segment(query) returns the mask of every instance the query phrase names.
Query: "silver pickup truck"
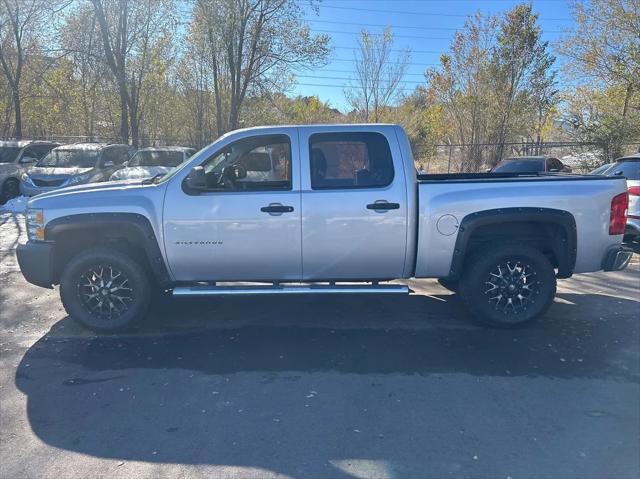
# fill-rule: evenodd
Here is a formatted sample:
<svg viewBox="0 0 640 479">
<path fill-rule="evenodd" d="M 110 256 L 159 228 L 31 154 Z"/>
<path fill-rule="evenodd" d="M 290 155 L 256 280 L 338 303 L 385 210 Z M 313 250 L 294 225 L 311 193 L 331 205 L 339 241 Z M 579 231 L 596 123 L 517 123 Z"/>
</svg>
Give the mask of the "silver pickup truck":
<svg viewBox="0 0 640 479">
<path fill-rule="evenodd" d="M 622 245 L 628 199 L 624 178 L 580 175 L 496 173 L 433 175 L 417 175 L 407 137 L 399 125 L 356 125 L 288 126 L 252 128 L 228 133 L 164 177 L 132 182 L 116 182 L 70 187 L 30 199 L 26 216 L 29 241 L 16 251 L 25 279 L 44 288 L 59 284 L 62 303 L 71 317 L 97 332 L 124 329 L 145 315 L 155 291 L 171 291 L 174 296 L 201 296 L 251 294 L 409 293 L 409 287 L 386 280 L 434 277 L 461 295 L 473 315 L 486 324 L 509 327 L 523 324 L 544 314 L 554 299 L 557 278 L 567 278 L 576 273 L 625 269 L 633 253 Z M 269 175 L 259 174 L 260 157 L 267 155 L 271 163 Z"/>
</svg>

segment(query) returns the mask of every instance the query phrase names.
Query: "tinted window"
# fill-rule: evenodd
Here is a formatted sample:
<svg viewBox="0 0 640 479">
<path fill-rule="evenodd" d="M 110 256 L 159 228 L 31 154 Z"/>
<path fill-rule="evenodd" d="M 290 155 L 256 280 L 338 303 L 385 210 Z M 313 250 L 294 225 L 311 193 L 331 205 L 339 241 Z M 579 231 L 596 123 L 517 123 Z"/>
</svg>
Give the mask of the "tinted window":
<svg viewBox="0 0 640 479">
<path fill-rule="evenodd" d="M 94 167 L 98 158 L 98 150 L 94 149 L 55 149 L 50 152 L 41 160 L 36 165 L 40 167 L 69 167 L 90 168 Z"/>
<path fill-rule="evenodd" d="M 309 141 L 310 155 L 311 185 L 313 189 L 369 188 L 382 187 L 389 185 L 393 179 L 394 174 L 392 157 L 387 140 L 382 134 L 374 133 L 325 133 L 312 135 Z"/>
<path fill-rule="evenodd" d="M 142 166 L 157 166 L 174 167 L 179 165 L 183 160 L 183 155 L 182 151 L 160 150 L 156 151 L 148 150 L 138 151 L 129 162 L 129 166 L 133 167 Z"/>
<path fill-rule="evenodd" d="M 607 171 L 607 175 L 619 175 L 631 180 L 640 180 L 640 161 L 634 161 L 630 162 L 622 162 L 618 163 L 613 167 Z"/>
<path fill-rule="evenodd" d="M 29 157 L 34 158 L 38 160 L 42 158 L 50 151 L 56 146 L 54 145 L 32 145 L 25 150 L 22 156 L 25 157 L 25 156 Z"/>
<path fill-rule="evenodd" d="M 0 163 L 8 163 L 13 162 L 16 158 L 21 149 L 22 148 L 16 147 L 4 147 L 0 149 Z"/>
<path fill-rule="evenodd" d="M 285 135 L 268 135 L 247 138 L 233 143 L 225 148 L 203 163 L 208 187 L 214 190 L 261 190 L 286 190 L 291 189 L 291 149 L 289 137 Z"/>
<path fill-rule="evenodd" d="M 502 173 L 506 173 L 510 172 L 515 173 L 532 173 L 544 171 L 544 159 L 528 159 L 526 160 L 504 160 L 497 165 L 492 171 Z"/>
<path fill-rule="evenodd" d="M 102 163 L 104 164 L 109 161 L 113 162 L 114 165 L 118 165 L 122 163 L 128 159 L 128 150 L 129 150 L 127 146 L 115 146 L 113 147 L 108 147 L 103 150 L 102 157 Z"/>
<path fill-rule="evenodd" d="M 563 165 L 559 160 L 554 158 L 550 158 L 549 160 L 548 158 L 548 169 L 549 171 L 554 170 L 560 171 L 563 169 Z"/>
</svg>

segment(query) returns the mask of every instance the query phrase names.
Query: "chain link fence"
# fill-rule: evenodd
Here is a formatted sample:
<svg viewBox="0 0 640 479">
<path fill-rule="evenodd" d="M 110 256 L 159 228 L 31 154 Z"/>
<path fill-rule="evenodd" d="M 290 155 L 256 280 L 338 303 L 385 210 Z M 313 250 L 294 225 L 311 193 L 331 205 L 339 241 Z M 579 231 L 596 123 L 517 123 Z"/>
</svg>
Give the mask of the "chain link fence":
<svg viewBox="0 0 640 479">
<path fill-rule="evenodd" d="M 502 158 L 525 156 L 548 156 L 558 158 L 575 172 L 580 173 L 587 172 L 607 162 L 613 160 L 594 143 L 582 142 L 560 142 L 528 143 L 523 142 L 499 144 L 494 143 L 472 144 L 433 145 L 429 146 L 418 144 L 413 145 L 414 159 L 419 172 L 429 173 L 482 172 L 494 166 L 493 159 L 497 157 Z M 624 155 L 640 151 L 640 142 L 623 144 Z"/>
</svg>

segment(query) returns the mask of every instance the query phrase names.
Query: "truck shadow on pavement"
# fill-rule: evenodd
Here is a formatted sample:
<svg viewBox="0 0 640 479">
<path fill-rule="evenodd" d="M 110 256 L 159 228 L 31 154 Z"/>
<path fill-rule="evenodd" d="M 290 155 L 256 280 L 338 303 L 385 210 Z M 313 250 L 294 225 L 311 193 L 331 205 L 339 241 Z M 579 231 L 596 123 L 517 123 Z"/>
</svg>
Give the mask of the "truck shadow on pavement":
<svg viewBox="0 0 640 479">
<path fill-rule="evenodd" d="M 598 294 L 561 294 L 545 319 L 522 330 L 495 330 L 470 325 L 454 295 L 389 298 L 334 298 L 327 302 L 319 298 L 241 298 L 183 303 L 170 300 L 151 313 L 154 324 L 135 334 L 116 336 L 70 336 L 74 328 L 65 317 L 26 352 L 17 370 L 16 385 L 26 396 L 30 426 L 41 440 L 56 447 L 98 457 L 140 461 L 256 467 L 296 477 L 353 477 L 347 472 L 333 468 L 328 462 L 331 457 L 387 459 L 401 469 L 404 462 L 425 460 L 417 456 L 410 460 L 400 452 L 421 434 L 410 418 L 443 413 L 427 400 L 398 392 L 408 379 L 427 378 L 431 387 L 421 393 L 439 396 L 438 402 L 450 403 L 446 414 L 468 414 L 456 409 L 461 393 L 449 389 L 448 377 L 557 378 L 605 378 L 623 383 L 640 383 L 637 356 L 629 353 L 637 348 L 638 323 L 637 302 Z M 404 409 L 395 412 L 401 430 L 389 445 L 390 428 L 364 442 L 359 431 L 374 434 L 385 419 L 367 412 L 395 407 L 402 396 Z M 457 441 L 458 431 L 447 431 L 437 442 Z"/>
</svg>

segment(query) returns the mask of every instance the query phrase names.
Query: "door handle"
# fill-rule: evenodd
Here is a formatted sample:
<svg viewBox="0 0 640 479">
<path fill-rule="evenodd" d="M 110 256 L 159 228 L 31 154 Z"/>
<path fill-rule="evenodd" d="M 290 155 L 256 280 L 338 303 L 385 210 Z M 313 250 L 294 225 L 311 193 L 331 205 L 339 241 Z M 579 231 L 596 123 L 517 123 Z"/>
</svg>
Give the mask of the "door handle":
<svg viewBox="0 0 640 479">
<path fill-rule="evenodd" d="M 287 206 L 279 204 L 270 204 L 270 205 L 262 207 L 261 206 L 261 211 L 266 213 L 273 214 L 279 214 L 293 212 L 294 208 L 291 206 Z"/>
<path fill-rule="evenodd" d="M 376 202 L 369 204 L 366 205 L 366 208 L 371 210 L 380 211 L 392 210 L 399 209 L 400 207 L 399 203 L 392 203 L 385 201 L 376 201 Z"/>
</svg>

